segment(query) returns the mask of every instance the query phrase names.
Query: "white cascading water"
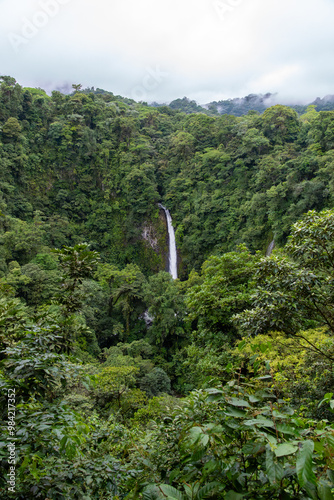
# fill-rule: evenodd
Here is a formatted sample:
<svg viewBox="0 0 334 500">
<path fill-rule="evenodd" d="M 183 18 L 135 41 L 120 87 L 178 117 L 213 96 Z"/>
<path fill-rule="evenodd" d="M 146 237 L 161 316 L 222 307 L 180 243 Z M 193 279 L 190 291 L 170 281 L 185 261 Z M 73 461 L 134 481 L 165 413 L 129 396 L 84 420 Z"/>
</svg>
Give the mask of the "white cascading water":
<svg viewBox="0 0 334 500">
<path fill-rule="evenodd" d="M 169 210 L 165 208 L 162 204 L 158 203 L 159 207 L 164 210 L 166 217 L 168 230 L 169 240 L 169 266 L 168 271 L 171 275 L 173 279 L 177 279 L 177 254 L 174 229 L 172 223 L 172 219 Z M 154 319 L 149 313 L 147 309 L 142 316 L 146 324 L 146 327 L 149 328 L 151 327 Z"/>
<path fill-rule="evenodd" d="M 159 203 L 159 207 L 163 209 L 165 213 L 166 217 L 168 230 L 169 240 L 169 269 L 168 271 L 175 280 L 178 276 L 177 273 L 177 252 L 175 238 L 175 234 L 174 229 L 172 223 L 172 219 L 169 210 Z"/>
<path fill-rule="evenodd" d="M 269 244 L 267 249 L 266 252 L 266 257 L 270 257 L 272 253 L 275 246 L 275 242 L 273 239 L 270 244 Z"/>
</svg>

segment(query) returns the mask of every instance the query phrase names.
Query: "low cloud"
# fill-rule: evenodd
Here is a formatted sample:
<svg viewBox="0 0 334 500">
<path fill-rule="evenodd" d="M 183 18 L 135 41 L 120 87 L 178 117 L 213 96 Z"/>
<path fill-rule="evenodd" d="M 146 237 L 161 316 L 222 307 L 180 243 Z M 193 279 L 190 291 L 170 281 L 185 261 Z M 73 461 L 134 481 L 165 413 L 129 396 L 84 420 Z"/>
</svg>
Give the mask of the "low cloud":
<svg viewBox="0 0 334 500">
<path fill-rule="evenodd" d="M 202 103 L 254 93 L 277 92 L 282 99 L 309 102 L 318 96 L 334 93 L 333 80 L 333 60 L 334 33 L 332 27 L 334 4 L 331 0 L 279 0 L 190 0 L 163 2 L 152 0 L 133 1 L 103 0 L 94 3 L 88 0 L 29 0 L 1 0 L 0 5 L 0 23 L 1 73 L 13 75 L 22 85 L 67 89 L 74 83 L 98 87 L 129 97 L 143 96 L 143 100 L 165 102 L 185 95 Z M 152 70 L 164 76 L 154 80 Z"/>
</svg>

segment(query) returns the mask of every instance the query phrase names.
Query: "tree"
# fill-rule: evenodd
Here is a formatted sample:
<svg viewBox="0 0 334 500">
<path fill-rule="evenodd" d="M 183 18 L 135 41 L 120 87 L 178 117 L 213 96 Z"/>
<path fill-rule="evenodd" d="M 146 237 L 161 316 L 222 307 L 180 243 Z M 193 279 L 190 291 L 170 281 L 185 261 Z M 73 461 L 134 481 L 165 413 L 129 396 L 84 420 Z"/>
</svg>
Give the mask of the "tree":
<svg viewBox="0 0 334 500">
<path fill-rule="evenodd" d="M 177 156 L 181 159 L 186 160 L 193 154 L 194 148 L 195 138 L 190 134 L 186 132 L 180 131 L 171 137 L 170 143 L 171 149 L 172 154 Z"/>
<path fill-rule="evenodd" d="M 217 145 L 217 138 L 215 137 L 214 130 L 215 118 L 207 116 L 203 114 L 191 114 L 185 122 L 185 129 L 195 140 L 196 150 L 202 150 L 207 147 L 213 147 Z"/>
<path fill-rule="evenodd" d="M 281 105 L 276 105 L 267 109 L 262 116 L 262 127 L 264 135 L 274 144 L 282 144 L 285 142 L 291 142 L 296 139 L 300 126 L 297 113 L 289 107 Z"/>
<path fill-rule="evenodd" d="M 311 124 L 316 117 L 317 119 L 318 113 L 315 105 L 309 105 L 306 110 L 305 113 L 300 116 L 300 120 L 305 124 Z"/>
<path fill-rule="evenodd" d="M 102 458 L 97 455 L 96 449 L 101 431 L 99 426 L 94 427 L 87 419 L 77 411 L 73 411 L 62 397 L 70 385 L 74 386 L 73 380 L 79 381 L 83 376 L 83 368 L 69 362 L 65 355 L 57 352 L 60 348 L 59 337 L 47 329 L 41 329 L 35 326 L 33 332 L 26 332 L 25 338 L 5 351 L 6 359 L 0 363 L 1 374 L 0 381 L 0 412 L 1 424 L 4 431 L 0 447 L 1 456 L 8 456 L 7 445 L 15 440 L 16 454 L 16 485 L 15 498 L 58 498 L 60 490 L 63 498 L 83 499 L 88 493 L 91 498 L 105 496 L 106 491 L 116 493 L 115 485 L 111 468 L 115 460 L 104 453 Z M 9 460 L 0 460 L 0 498 L 12 498 L 8 493 Z M 18 407 L 14 418 L 9 419 L 9 401 L 14 399 Z M 93 475 L 94 479 L 89 480 L 89 474 Z M 95 470 L 92 473 L 92 463 Z"/>
<path fill-rule="evenodd" d="M 145 279 L 138 266 L 129 263 L 124 270 L 115 273 L 115 287 L 112 292 L 113 298 L 113 305 L 116 307 L 121 309 L 126 323 L 126 337 L 128 337 L 130 333 L 130 324 L 131 316 L 140 302 L 142 301 L 143 295 L 142 287 L 144 286 Z"/>
<path fill-rule="evenodd" d="M 310 142 L 314 142 L 314 143 L 319 145 L 323 153 L 324 152 L 329 151 L 333 149 L 334 145 L 334 111 L 322 111 L 318 113 L 316 117 L 312 119 L 311 126 L 308 134 L 309 136 Z"/>
<path fill-rule="evenodd" d="M 6 357 L 2 364 L 4 374 L 16 389 L 17 396 L 20 402 L 27 401 L 30 397 L 35 398 L 41 401 L 46 400 L 51 401 L 61 392 L 61 387 L 67 384 L 66 370 L 69 364 L 63 353 L 59 355 L 60 337 L 54 334 L 51 330 L 43 329 L 36 326 L 34 334 L 26 331 L 24 337 L 16 344 L 7 348 L 4 352 Z"/>
<path fill-rule="evenodd" d="M 162 271 L 157 274 L 150 277 L 148 281 L 143 287 L 145 303 L 149 306 L 148 311 L 153 320 L 152 325 L 149 330 L 149 335 L 155 344 L 161 347 L 175 347 L 179 336 L 185 336 L 184 321 L 184 309 L 185 311 L 183 296 L 180 285 L 174 280 L 169 273 Z"/>
<path fill-rule="evenodd" d="M 8 230 L 3 235 L 3 243 L 4 255 L 7 260 L 16 260 L 21 264 L 26 264 L 41 250 L 45 233 L 44 227 L 35 221 L 31 223 L 15 218 L 7 216 L 5 222 Z"/>
<path fill-rule="evenodd" d="M 82 85 L 80 84 L 72 84 L 72 88 L 76 91 L 74 92 L 78 92 L 82 89 Z"/>
<path fill-rule="evenodd" d="M 29 317 L 29 312 L 26 306 L 25 307 L 19 299 L 11 297 L 0 297 L 0 349 L 2 350 L 8 346 L 12 346 L 24 337 L 26 329 L 30 325 L 31 321 Z"/>
<path fill-rule="evenodd" d="M 255 128 L 251 128 L 246 131 L 243 137 L 241 146 L 238 148 L 237 152 L 246 157 L 248 163 L 252 161 L 256 160 L 257 156 L 264 153 L 268 151 L 270 144 L 269 140 L 264 136 L 262 132 Z"/>
<path fill-rule="evenodd" d="M 170 379 L 164 370 L 160 368 L 155 368 L 143 377 L 140 382 L 140 386 L 141 390 L 145 391 L 149 397 L 154 397 L 162 394 L 163 393 L 169 393 L 171 389 L 171 383 Z"/>
<path fill-rule="evenodd" d="M 139 267 L 134 264 L 128 264 L 123 270 L 119 271 L 116 267 L 109 264 L 101 264 L 98 268 L 96 276 L 107 291 L 109 296 L 108 303 L 108 313 L 109 317 L 113 316 L 115 312 L 121 312 L 125 322 L 125 333 L 126 341 L 130 334 L 131 328 L 131 321 L 132 319 L 137 321 L 139 316 L 144 312 L 143 291 L 143 286 L 145 282 L 145 278 Z"/>
<path fill-rule="evenodd" d="M 287 337 L 283 332 L 271 332 L 265 335 L 247 336 L 233 350 L 228 353 L 229 361 L 233 363 L 234 370 L 243 365 L 243 373 L 252 374 L 256 377 L 265 377 L 269 375 L 269 369 L 275 389 L 277 395 L 286 398 L 294 408 L 298 409 L 298 413 L 306 418 L 326 418 L 330 421 L 334 421 L 334 416 L 327 407 L 319 405 L 325 395 L 334 383 L 334 374 L 332 368 L 333 362 L 323 356 L 321 351 L 334 355 L 334 338 L 327 334 L 325 328 L 306 330 L 302 335 L 319 349 L 319 353 L 310 349 L 308 342 L 303 339 L 297 339 L 293 336 Z"/>
<path fill-rule="evenodd" d="M 18 116 L 21 110 L 22 98 L 22 87 L 16 83 L 16 81 L 13 77 L 7 76 L 0 76 L 0 119 L 4 121 L 8 118 Z"/>
<path fill-rule="evenodd" d="M 127 196 L 128 202 L 131 206 L 134 213 L 133 218 L 138 214 L 146 214 L 150 212 L 159 199 L 159 195 L 157 191 L 157 187 L 150 177 L 152 177 L 152 168 L 148 165 L 144 164 L 139 168 L 133 167 L 123 180 L 124 186 L 124 192 Z"/>
<path fill-rule="evenodd" d="M 18 120 L 14 117 L 10 117 L 6 122 L 3 127 L 2 132 L 4 136 L 10 139 L 17 139 L 22 129 L 20 124 Z"/>
<path fill-rule="evenodd" d="M 22 276 L 27 280 L 17 287 L 17 294 L 21 297 L 31 306 L 36 306 L 49 303 L 59 290 L 60 274 L 58 270 L 46 270 L 39 264 L 31 262 L 21 268 L 22 270 Z M 7 280 L 8 282 L 8 275 Z"/>
<path fill-rule="evenodd" d="M 89 246 L 87 243 L 82 243 L 71 247 L 65 246 L 61 249 L 56 249 L 52 251 L 60 257 L 60 266 L 63 271 L 63 293 L 59 300 L 65 307 L 66 315 L 76 311 L 80 306 L 81 300 L 77 301 L 75 296 L 78 286 L 82 284 L 83 280 L 92 276 L 95 267 L 99 260 L 99 256 L 98 252 L 88 250 Z"/>
<path fill-rule="evenodd" d="M 116 401 L 119 409 L 121 408 L 122 399 L 129 390 L 130 387 L 134 387 L 136 382 L 136 378 L 135 376 L 139 370 L 133 366 L 121 366 L 113 367 L 107 366 L 109 367 L 103 367 L 100 373 L 96 377 L 96 387 L 95 391 L 97 399 L 100 405 L 103 406 L 107 403 L 112 401 Z"/>
<path fill-rule="evenodd" d="M 232 321 L 232 316 L 251 304 L 251 298 L 254 288 L 252 280 L 255 266 L 259 259 L 259 255 L 252 255 L 245 246 L 240 246 L 237 251 L 224 254 L 220 256 L 212 256 L 202 265 L 202 272 L 199 282 L 189 287 L 186 293 L 186 303 L 188 310 L 188 319 L 193 322 L 193 329 L 206 333 L 203 337 L 203 342 L 208 342 L 208 338 L 217 345 L 221 344 L 222 335 L 235 336 L 236 331 Z"/>
<path fill-rule="evenodd" d="M 334 332 L 334 291 L 333 287 L 334 279 L 334 210 L 325 210 L 319 213 L 311 211 L 306 214 L 303 219 L 294 224 L 286 248 L 287 254 L 282 254 L 263 259 L 258 264 L 255 275 L 255 280 L 257 285 L 252 303 L 253 307 L 235 316 L 235 321 L 244 332 L 255 334 L 264 333 L 275 330 L 284 332 L 288 335 L 305 339 L 301 331 L 307 327 L 318 326 L 326 326 L 332 336 Z M 333 361 L 332 355 L 320 350 L 311 341 L 306 339 L 311 348 Z"/>
<path fill-rule="evenodd" d="M 64 350 L 68 352 L 73 348 L 73 344 L 71 318 L 81 307 L 85 298 L 82 294 L 80 287 L 84 280 L 92 276 L 99 259 L 98 252 L 88 250 L 89 246 L 86 242 L 70 247 L 66 246 L 61 249 L 56 249 L 52 251 L 60 257 L 60 266 L 63 270 L 62 285 L 62 291 L 57 297 L 58 302 L 61 306 L 64 319 L 62 327 L 63 343 Z"/>
</svg>

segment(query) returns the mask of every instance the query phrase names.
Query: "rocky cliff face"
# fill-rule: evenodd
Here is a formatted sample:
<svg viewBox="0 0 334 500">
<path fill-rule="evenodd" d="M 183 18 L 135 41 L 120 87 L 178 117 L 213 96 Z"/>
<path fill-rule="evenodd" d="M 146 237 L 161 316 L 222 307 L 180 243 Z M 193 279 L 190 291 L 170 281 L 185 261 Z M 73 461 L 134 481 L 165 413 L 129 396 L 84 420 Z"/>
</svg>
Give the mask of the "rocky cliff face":
<svg viewBox="0 0 334 500">
<path fill-rule="evenodd" d="M 142 227 L 141 240 L 143 243 L 143 258 L 148 260 L 150 265 L 149 267 L 156 272 L 163 270 L 168 271 L 168 230 L 165 215 L 162 209 L 159 209 L 159 213 L 156 219 L 149 221 L 145 221 Z"/>
</svg>

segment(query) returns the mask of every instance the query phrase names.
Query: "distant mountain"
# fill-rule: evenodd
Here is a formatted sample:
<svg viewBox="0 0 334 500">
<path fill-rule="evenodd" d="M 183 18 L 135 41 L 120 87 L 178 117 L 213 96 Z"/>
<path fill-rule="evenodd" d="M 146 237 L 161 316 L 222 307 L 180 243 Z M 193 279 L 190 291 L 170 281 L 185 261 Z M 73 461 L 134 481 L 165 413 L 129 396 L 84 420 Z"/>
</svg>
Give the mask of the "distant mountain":
<svg viewBox="0 0 334 500">
<path fill-rule="evenodd" d="M 186 97 L 181 98 L 174 100 L 168 104 L 160 104 L 156 102 L 149 104 L 154 107 L 158 107 L 167 106 L 173 110 L 183 112 L 187 114 L 197 113 L 201 113 L 212 114 L 211 111 L 202 106 L 197 104 L 195 100 L 191 100 Z M 218 113 L 213 113 L 216 114 Z"/>
<path fill-rule="evenodd" d="M 187 114 L 202 113 L 212 116 L 227 114 L 238 116 L 242 116 L 246 114 L 250 111 L 255 111 L 261 114 L 269 107 L 278 104 L 285 104 L 296 110 L 299 115 L 305 113 L 308 106 L 314 104 L 316 111 L 327 111 L 334 110 L 334 95 L 328 95 L 322 98 L 317 97 L 314 101 L 306 105 L 301 105 L 292 103 L 288 104 L 281 102 L 277 93 L 267 93 L 265 94 L 250 94 L 244 97 L 210 102 L 211 103 L 199 105 L 197 102 L 186 97 L 176 99 L 168 104 L 163 104 L 155 102 L 150 103 L 149 106 L 154 107 L 162 107 L 169 108 L 174 111 L 179 111 Z M 135 104 L 135 100 L 118 95 L 116 96 L 111 92 L 101 89 L 92 87 L 81 90 L 84 93 L 89 94 L 102 95 L 105 99 L 110 101 L 117 100 L 129 105 Z"/>
<path fill-rule="evenodd" d="M 107 91 L 103 89 L 92 87 L 88 87 L 86 88 L 81 90 L 82 93 L 89 95 L 89 94 L 93 94 L 97 96 L 102 96 L 106 102 L 116 101 L 126 103 L 124 104 L 131 105 L 136 103 L 133 99 L 125 97 L 118 95 L 114 95 L 113 92 Z M 72 91 L 71 95 L 75 95 L 75 91 Z"/>
<path fill-rule="evenodd" d="M 311 104 L 316 106 L 316 110 L 319 111 L 329 111 L 334 109 L 334 95 L 327 95 L 322 99 L 318 97 L 317 97 L 315 101 Z"/>
<path fill-rule="evenodd" d="M 245 97 L 218 101 L 214 101 L 204 106 L 204 107 L 215 114 L 232 114 L 236 116 L 241 116 L 248 113 L 250 111 L 257 111 L 262 114 L 267 108 L 277 103 L 276 94 L 268 93 L 264 95 L 260 94 L 251 94 Z"/>
<path fill-rule="evenodd" d="M 228 114 L 238 116 L 242 116 L 246 114 L 250 111 L 255 111 L 261 114 L 269 107 L 278 104 L 283 104 L 280 100 L 277 94 L 268 93 L 264 94 L 253 94 L 240 98 L 235 98 L 226 100 L 214 101 L 207 104 L 200 105 L 195 101 L 185 97 L 174 100 L 168 105 L 169 108 L 183 112 L 187 114 L 198 113 L 204 113 L 213 116 Z M 288 105 L 297 111 L 298 114 L 303 114 L 309 105 L 314 105 L 317 111 L 321 111 L 334 110 L 334 95 L 327 95 L 322 99 L 318 97 L 312 102 L 306 105 L 300 105 L 292 103 Z M 151 106 L 157 107 L 166 106 L 166 104 L 151 103 Z"/>
</svg>

